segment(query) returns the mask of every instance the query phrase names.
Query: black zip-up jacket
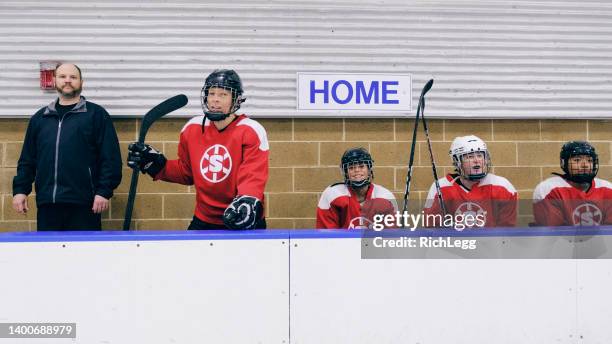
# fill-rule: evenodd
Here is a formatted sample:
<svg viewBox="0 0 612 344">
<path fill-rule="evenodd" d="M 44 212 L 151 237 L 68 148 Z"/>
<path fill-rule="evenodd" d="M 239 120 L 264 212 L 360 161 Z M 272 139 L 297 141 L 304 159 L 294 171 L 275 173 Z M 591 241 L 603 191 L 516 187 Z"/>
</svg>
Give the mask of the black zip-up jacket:
<svg viewBox="0 0 612 344">
<path fill-rule="evenodd" d="M 35 181 L 36 199 L 37 205 L 53 203 L 64 203 L 92 205 L 95 194 L 108 199 L 112 198 L 113 190 L 120 184 L 122 163 L 117 135 L 109 115 L 104 108 L 81 97 L 80 102 L 60 119 L 55 107 L 57 100 L 42 108 L 30 119 L 17 169 L 17 174 L 13 180 L 13 194 L 29 194 L 32 190 L 32 182 Z"/>
</svg>

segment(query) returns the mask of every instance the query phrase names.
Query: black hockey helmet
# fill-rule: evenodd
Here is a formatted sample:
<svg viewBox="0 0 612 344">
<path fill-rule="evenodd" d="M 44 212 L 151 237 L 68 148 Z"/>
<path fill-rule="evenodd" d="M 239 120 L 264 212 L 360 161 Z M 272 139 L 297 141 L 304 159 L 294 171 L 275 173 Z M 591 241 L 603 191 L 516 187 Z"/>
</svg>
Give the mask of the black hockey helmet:
<svg viewBox="0 0 612 344">
<path fill-rule="evenodd" d="M 205 116 L 212 121 L 219 121 L 224 119 L 239 109 L 241 104 L 246 99 L 242 97 L 243 89 L 241 80 L 238 74 L 234 70 L 220 69 L 212 72 L 206 79 L 201 91 L 201 103 Z M 232 95 L 232 104 L 229 113 L 211 112 L 208 107 L 207 100 L 208 92 L 211 87 L 217 87 L 231 91 Z"/>
<path fill-rule="evenodd" d="M 595 177 L 598 171 L 599 165 L 598 156 L 593 146 L 587 142 L 583 141 L 571 141 L 563 144 L 560 154 L 560 165 L 565 174 L 565 178 L 571 181 L 579 183 L 590 183 Z M 571 173 L 570 164 L 570 157 L 579 156 L 581 155 L 589 156 L 592 158 L 593 162 L 591 171 L 587 173 L 573 174 Z"/>
<path fill-rule="evenodd" d="M 353 148 L 346 150 L 342 156 L 341 161 L 340 167 L 344 178 L 344 183 L 348 186 L 355 188 L 359 188 L 370 184 L 373 177 L 373 161 L 371 156 L 369 152 L 364 148 Z M 365 164 L 368 168 L 368 175 L 365 179 L 358 181 L 351 181 L 348 174 L 349 167 L 358 164 Z"/>
</svg>

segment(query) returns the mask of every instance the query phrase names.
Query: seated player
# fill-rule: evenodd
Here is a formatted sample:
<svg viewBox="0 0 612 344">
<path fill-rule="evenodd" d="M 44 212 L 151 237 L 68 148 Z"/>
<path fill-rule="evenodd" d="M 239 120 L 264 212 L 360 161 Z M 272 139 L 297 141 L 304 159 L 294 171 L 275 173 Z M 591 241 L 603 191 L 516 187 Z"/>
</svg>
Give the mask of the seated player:
<svg viewBox="0 0 612 344">
<path fill-rule="evenodd" d="M 373 170 L 373 161 L 371 156 L 365 148 L 353 148 L 346 151 L 342 156 L 340 166 L 345 182 L 334 184 L 326 188 L 322 194 L 318 204 L 317 213 L 316 227 L 326 229 L 363 229 L 372 228 L 373 215 L 380 214 L 395 214 L 397 210 L 397 203 L 393 194 L 387 189 L 379 185 L 372 183 L 374 177 Z"/>
<path fill-rule="evenodd" d="M 560 167 L 564 171 L 564 175 L 552 173 L 556 175 L 549 178 L 538 184 L 534 191 L 533 202 L 533 209 L 536 225 L 543 226 L 587 226 L 612 225 L 612 182 L 596 178 L 599 167 L 598 156 L 593 146 L 587 142 L 581 141 L 573 141 L 563 144 L 560 154 Z"/>
<path fill-rule="evenodd" d="M 491 158 L 485 142 L 475 135 L 454 138 L 449 153 L 456 171 L 438 180 L 444 204 L 445 212 L 441 208 L 435 182 L 430 188 L 423 211 L 425 215 L 440 214 L 443 218 L 449 215 L 458 220 L 479 217 L 478 220 L 461 227 L 488 227 L 515 226 L 517 211 L 517 193 L 514 187 L 506 178 L 489 173 L 491 166 Z M 448 226 L 448 222 L 443 224 L 439 222 L 434 223 L 428 222 L 428 226 L 437 227 Z"/>
</svg>

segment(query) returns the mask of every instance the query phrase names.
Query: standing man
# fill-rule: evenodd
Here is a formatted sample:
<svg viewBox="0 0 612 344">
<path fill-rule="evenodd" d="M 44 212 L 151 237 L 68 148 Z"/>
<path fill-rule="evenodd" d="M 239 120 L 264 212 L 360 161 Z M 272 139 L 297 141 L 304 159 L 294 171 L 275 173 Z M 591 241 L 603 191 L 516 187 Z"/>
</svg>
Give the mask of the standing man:
<svg viewBox="0 0 612 344">
<path fill-rule="evenodd" d="M 583 141 L 569 141 L 562 146 L 560 154 L 560 166 L 565 174 L 558 174 L 545 180 L 536 186 L 533 197 L 533 209 L 536 225 L 541 226 L 587 226 L 612 225 L 612 183 L 596 177 L 599 167 L 598 155 L 592 145 Z"/>
<path fill-rule="evenodd" d="M 137 167 L 144 173 L 148 174 L 155 179 L 186 185 L 195 185 L 196 193 L 195 215 L 188 229 L 193 230 L 218 229 L 266 229 L 263 206 L 264 190 L 268 177 L 269 146 L 266 131 L 259 123 L 243 114 L 239 115 L 236 112 L 244 100 L 242 83 L 236 71 L 223 69 L 214 71 L 206 79 L 201 91 L 201 99 L 204 116 L 193 117 L 183 128 L 180 134 L 177 160 L 168 160 L 159 152 L 149 145 L 133 143 L 129 146 L 128 165 L 133 168 Z"/>
<path fill-rule="evenodd" d="M 491 158 L 485 142 L 476 136 L 471 135 L 455 138 L 451 145 L 449 153 L 456 172 L 439 179 L 439 184 L 447 214 L 452 215 L 454 219 L 465 219 L 467 215 L 473 218 L 478 217 L 479 221 L 478 227 L 498 227 L 502 226 L 511 227 L 515 226 L 517 213 L 517 193 L 514 187 L 506 178 L 490 173 L 491 163 Z M 423 211 L 426 215 L 442 213 L 436 187 L 434 182 L 430 188 Z M 475 226 L 468 223 L 467 227 Z M 433 224 L 434 228 L 440 224 Z"/>
<path fill-rule="evenodd" d="M 373 159 L 367 150 L 363 148 L 353 148 L 346 150 L 341 159 L 340 169 L 345 182 L 334 184 L 326 188 L 322 194 L 317 207 L 316 228 L 323 229 L 367 229 L 373 227 L 374 215 L 396 214 L 398 208 L 394 195 L 387 189 L 382 186 L 372 183 L 374 177 L 373 170 Z"/>
<path fill-rule="evenodd" d="M 27 196 L 31 191 L 33 182 L 35 182 L 37 208 L 37 227 L 39 231 L 54 230 L 101 230 L 101 213 L 107 209 L 114 190 L 121 182 L 121 157 L 117 135 L 109 114 L 103 107 L 88 101 L 81 94 L 83 82 L 80 68 L 74 64 L 64 63 L 58 66 L 54 73 L 55 86 L 59 96 L 56 100 L 36 112 L 29 122 L 20 158 L 18 162 L 17 173 L 13 180 L 13 207 L 18 213 L 25 214 L 28 210 Z"/>
</svg>

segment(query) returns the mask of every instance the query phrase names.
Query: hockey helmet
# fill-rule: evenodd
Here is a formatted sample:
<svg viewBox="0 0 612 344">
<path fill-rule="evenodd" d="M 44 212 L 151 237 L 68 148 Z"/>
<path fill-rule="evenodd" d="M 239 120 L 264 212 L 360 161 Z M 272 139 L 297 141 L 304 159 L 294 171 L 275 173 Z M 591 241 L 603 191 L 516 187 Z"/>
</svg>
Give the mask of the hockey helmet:
<svg viewBox="0 0 612 344">
<path fill-rule="evenodd" d="M 565 174 L 565 178 L 571 181 L 579 183 L 591 183 L 597 174 L 599 166 L 598 155 L 592 145 L 584 141 L 571 141 L 563 144 L 560 154 L 560 165 Z M 572 174 L 570 166 L 570 158 L 576 156 L 588 156 L 592 158 L 592 162 L 591 171 L 579 173 Z"/>
<path fill-rule="evenodd" d="M 212 121 L 219 121 L 227 118 L 230 114 L 234 113 L 239 109 L 241 104 L 246 99 L 242 96 L 243 92 L 243 89 L 241 80 L 238 74 L 234 70 L 220 69 L 212 72 L 206 79 L 201 91 L 201 103 L 205 116 Z M 228 113 L 216 112 L 209 111 L 207 100 L 209 89 L 215 87 L 230 91 L 232 95 L 232 103 Z"/>
<path fill-rule="evenodd" d="M 355 188 L 360 188 L 366 186 L 368 186 L 373 178 L 373 161 L 371 156 L 369 152 L 364 148 L 353 148 L 346 150 L 342 156 L 341 161 L 340 167 L 344 178 L 344 183 L 348 186 Z M 354 181 L 349 178 L 349 168 L 354 165 L 359 165 L 364 163 L 368 169 L 368 173 L 367 177 L 362 180 Z"/>
<path fill-rule="evenodd" d="M 466 179 L 474 181 L 482 179 L 489 173 L 491 166 L 491 159 L 485 141 L 474 135 L 467 135 L 469 136 L 456 137 L 452 142 L 449 154 L 456 169 L 459 174 Z M 481 152 L 484 154 L 484 166 L 480 166 L 481 173 L 472 173 L 472 165 L 467 169 L 462 166 L 467 154 Z"/>
</svg>

